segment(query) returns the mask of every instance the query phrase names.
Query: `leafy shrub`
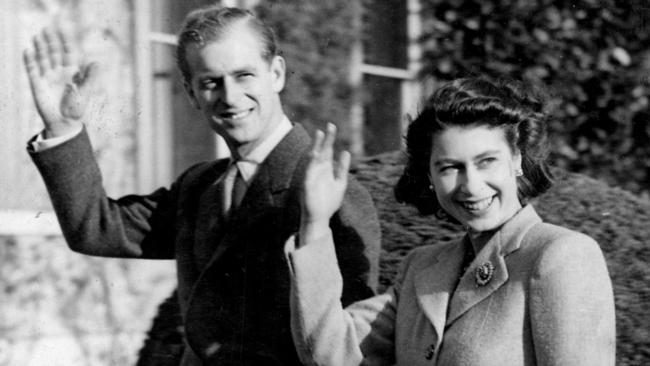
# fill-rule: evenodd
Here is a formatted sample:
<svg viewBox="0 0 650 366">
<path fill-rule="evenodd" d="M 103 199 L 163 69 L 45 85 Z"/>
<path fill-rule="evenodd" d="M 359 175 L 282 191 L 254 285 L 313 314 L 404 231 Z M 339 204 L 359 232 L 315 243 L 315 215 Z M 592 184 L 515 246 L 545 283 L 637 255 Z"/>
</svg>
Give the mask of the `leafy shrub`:
<svg viewBox="0 0 650 366">
<path fill-rule="evenodd" d="M 423 2 L 425 16 L 423 41 L 425 66 L 423 74 L 437 80 L 447 80 L 471 74 L 483 74 L 523 79 L 549 86 L 557 118 L 550 127 L 554 138 L 554 158 L 559 166 L 600 178 L 610 183 L 647 196 L 650 185 L 650 133 L 648 97 L 650 82 L 650 4 L 644 0 L 429 0 Z"/>
</svg>

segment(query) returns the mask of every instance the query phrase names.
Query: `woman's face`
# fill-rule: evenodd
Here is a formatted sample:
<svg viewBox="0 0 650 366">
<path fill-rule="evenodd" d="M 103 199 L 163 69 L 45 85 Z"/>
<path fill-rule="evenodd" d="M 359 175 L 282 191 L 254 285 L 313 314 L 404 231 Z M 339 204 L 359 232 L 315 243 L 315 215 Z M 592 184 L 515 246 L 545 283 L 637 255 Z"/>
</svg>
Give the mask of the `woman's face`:
<svg viewBox="0 0 650 366">
<path fill-rule="evenodd" d="M 451 127 L 434 135 L 430 164 L 430 177 L 438 200 L 443 209 L 466 227 L 477 232 L 493 230 L 499 227 L 521 208 L 517 195 L 516 173 L 521 167 L 521 154 L 512 151 L 501 128 L 493 128 L 482 125 L 465 127 Z"/>
</svg>

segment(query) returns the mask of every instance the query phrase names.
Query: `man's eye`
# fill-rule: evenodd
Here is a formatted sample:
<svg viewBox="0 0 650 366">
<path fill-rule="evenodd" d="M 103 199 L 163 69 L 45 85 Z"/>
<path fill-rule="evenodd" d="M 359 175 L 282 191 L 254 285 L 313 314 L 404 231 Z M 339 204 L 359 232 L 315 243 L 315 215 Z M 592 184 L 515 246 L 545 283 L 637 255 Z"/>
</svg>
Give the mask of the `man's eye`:
<svg viewBox="0 0 650 366">
<path fill-rule="evenodd" d="M 253 77 L 254 75 L 254 74 L 249 72 L 247 73 L 242 73 L 238 75 L 238 78 L 241 79 L 245 79 Z"/>
</svg>

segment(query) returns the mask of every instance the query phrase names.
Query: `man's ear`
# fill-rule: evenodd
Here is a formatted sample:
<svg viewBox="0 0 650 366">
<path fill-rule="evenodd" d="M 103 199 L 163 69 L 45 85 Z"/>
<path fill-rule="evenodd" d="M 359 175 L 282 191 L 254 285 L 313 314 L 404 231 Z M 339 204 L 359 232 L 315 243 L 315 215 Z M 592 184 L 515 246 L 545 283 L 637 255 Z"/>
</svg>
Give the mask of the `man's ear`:
<svg viewBox="0 0 650 366">
<path fill-rule="evenodd" d="M 271 62 L 270 66 L 273 77 L 273 90 L 277 93 L 281 92 L 285 85 L 286 70 L 285 61 L 283 57 L 279 56 L 274 56 Z"/>
<path fill-rule="evenodd" d="M 183 85 L 187 94 L 189 100 L 191 104 L 195 109 L 200 110 L 201 108 L 195 95 L 191 85 L 188 81 L 183 81 Z"/>
</svg>

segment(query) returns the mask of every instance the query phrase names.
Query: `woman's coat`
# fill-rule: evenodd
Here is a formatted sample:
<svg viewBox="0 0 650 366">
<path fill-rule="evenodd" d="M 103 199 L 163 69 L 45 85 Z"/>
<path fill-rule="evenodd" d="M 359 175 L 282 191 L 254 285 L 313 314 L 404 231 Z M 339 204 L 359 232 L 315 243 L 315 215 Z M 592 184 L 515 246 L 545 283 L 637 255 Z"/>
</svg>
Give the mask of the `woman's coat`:
<svg viewBox="0 0 650 366">
<path fill-rule="evenodd" d="M 465 248 L 463 241 L 415 249 L 406 259 L 393 287 L 384 294 L 354 304 L 343 310 L 340 304 L 341 280 L 331 238 L 327 237 L 294 250 L 288 242 L 287 250 L 293 278 L 291 306 L 292 331 L 301 359 L 305 364 L 332 365 L 443 365 L 447 366 L 474 365 L 488 366 L 527 365 L 615 365 L 615 322 L 612 286 L 601 250 L 595 241 L 588 236 L 560 227 L 543 223 L 531 206 L 526 206 L 495 233 L 459 280 Z M 488 276 L 490 264 L 494 271 Z"/>
</svg>

